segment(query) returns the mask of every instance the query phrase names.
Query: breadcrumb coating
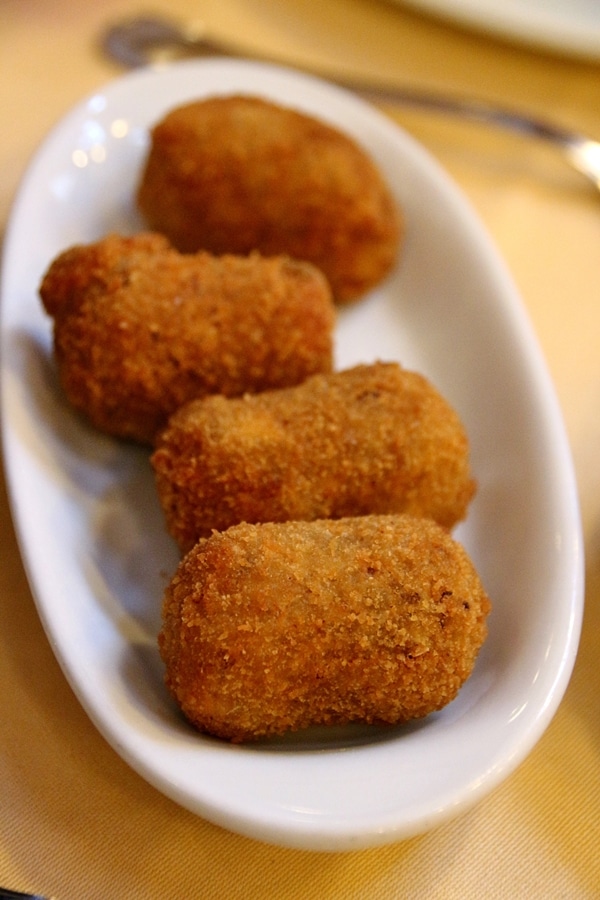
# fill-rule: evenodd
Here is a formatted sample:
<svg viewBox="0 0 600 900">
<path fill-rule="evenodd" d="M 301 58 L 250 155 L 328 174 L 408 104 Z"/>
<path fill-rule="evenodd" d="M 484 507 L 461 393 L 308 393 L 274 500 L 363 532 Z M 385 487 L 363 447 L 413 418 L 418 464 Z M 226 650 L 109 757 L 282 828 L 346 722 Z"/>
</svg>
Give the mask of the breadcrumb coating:
<svg viewBox="0 0 600 900">
<path fill-rule="evenodd" d="M 465 550 L 442 528 L 429 520 L 401 516 L 370 516 L 332 521 L 242 524 L 199 542 L 181 563 L 165 594 L 159 648 L 166 667 L 166 683 L 186 717 L 200 730 L 238 743 L 317 725 L 343 724 L 353 722 L 396 724 L 423 717 L 451 702 L 469 676 L 486 635 L 490 601 Z"/>
<path fill-rule="evenodd" d="M 217 392 L 228 396 L 295 384 L 314 373 L 331 371 L 335 310 L 327 281 L 315 267 L 283 257 L 265 258 L 258 255 L 216 257 L 206 253 L 183 255 L 171 247 L 164 236 L 148 233 L 130 237 L 111 235 L 91 245 L 71 247 L 54 260 L 41 283 L 40 293 L 45 309 L 54 319 L 54 347 L 61 383 L 70 402 L 103 432 L 151 444 L 171 413 L 189 399 Z"/>
<path fill-rule="evenodd" d="M 176 247 L 187 252 L 203 249 L 216 253 L 247 253 L 255 249 L 266 255 L 285 254 L 314 263 L 326 274 L 337 302 L 354 301 L 386 276 L 397 260 L 403 232 L 401 215 L 375 163 L 358 144 L 338 130 L 305 114 L 250 95 L 209 98 L 172 109 L 152 130 L 151 145 L 138 190 L 138 204 L 150 228 L 165 233 Z"/>
<path fill-rule="evenodd" d="M 298 386 L 232 399 L 213 397 L 188 403 L 175 413 L 158 439 L 151 459 L 168 529 L 184 552 L 200 538 L 240 522 L 300 520 L 401 512 L 429 517 L 450 528 L 465 516 L 476 486 L 470 471 L 468 438 L 456 412 L 426 378 L 395 363 L 376 363 L 326 375 L 313 376 Z"/>
</svg>

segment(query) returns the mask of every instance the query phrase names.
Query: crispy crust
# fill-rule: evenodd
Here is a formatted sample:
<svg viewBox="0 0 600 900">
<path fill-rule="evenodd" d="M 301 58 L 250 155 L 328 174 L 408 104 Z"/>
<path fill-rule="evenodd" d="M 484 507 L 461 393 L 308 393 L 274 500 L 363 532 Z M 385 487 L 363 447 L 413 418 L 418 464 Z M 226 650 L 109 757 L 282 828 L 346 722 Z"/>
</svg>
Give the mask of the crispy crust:
<svg viewBox="0 0 600 900">
<path fill-rule="evenodd" d="M 207 250 L 216 253 L 247 253 L 256 248 L 266 256 L 283 253 L 312 262 L 327 275 L 336 301 L 343 303 L 354 300 L 381 280 L 397 261 L 403 226 L 392 196 L 374 163 L 356 143 L 337 130 L 303 114 L 254 97 L 231 96 L 211 98 L 176 108 L 153 128 L 149 155 L 138 190 L 138 204 L 150 227 L 167 235 L 176 247 L 184 251 Z"/>
<path fill-rule="evenodd" d="M 183 560 L 165 594 L 159 646 L 166 668 L 166 682 L 183 712 L 198 729 L 238 742 L 311 726 L 360 722 L 396 724 L 428 715 L 451 701 L 470 674 L 486 633 L 490 601 L 466 552 L 446 531 L 430 521 L 406 516 L 368 516 L 344 520 L 237 526 L 200 542 Z"/>
<path fill-rule="evenodd" d="M 295 387 L 232 400 L 218 397 L 190 403 L 178 410 L 158 439 L 152 459 L 158 491 L 169 531 L 185 551 L 199 538 L 242 521 L 253 522 L 335 518 L 373 513 L 407 512 L 432 518 L 449 528 L 464 517 L 476 487 L 470 472 L 468 439 L 457 414 L 426 378 L 392 363 L 379 363 L 314 377 Z"/>
<path fill-rule="evenodd" d="M 134 237 L 109 236 L 94 244 L 69 248 L 52 263 L 41 284 L 40 293 L 47 312 L 54 317 L 54 347 L 61 381 L 69 401 L 104 432 L 150 444 L 171 413 L 190 398 L 219 392 L 229 396 L 298 383 L 310 374 L 331 371 L 335 313 L 327 281 L 315 267 L 283 258 L 215 256 L 205 253 L 184 256 L 171 247 L 163 236 L 145 233 Z"/>
</svg>

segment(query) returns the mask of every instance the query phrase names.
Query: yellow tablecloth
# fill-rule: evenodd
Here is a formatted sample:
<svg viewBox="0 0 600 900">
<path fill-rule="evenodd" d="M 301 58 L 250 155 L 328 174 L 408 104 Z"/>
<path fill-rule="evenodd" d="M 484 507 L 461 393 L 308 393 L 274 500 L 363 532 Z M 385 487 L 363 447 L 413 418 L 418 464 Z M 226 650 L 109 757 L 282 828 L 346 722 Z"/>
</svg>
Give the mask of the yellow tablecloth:
<svg viewBox="0 0 600 900">
<path fill-rule="evenodd" d="M 429 834 L 383 848 L 352 853 L 324 854 L 275 848 L 226 832 L 197 818 L 158 793 L 128 767 L 96 731 L 69 689 L 42 630 L 20 561 L 4 491 L 0 500 L 0 886 L 38 891 L 57 900 L 279 897 L 310 898 L 600 898 L 600 423 L 600 196 L 551 151 L 534 142 L 418 112 L 387 108 L 386 112 L 431 150 L 467 194 L 502 253 L 521 292 L 554 379 L 572 447 L 580 492 L 587 559 L 586 613 L 580 651 L 572 680 L 556 717 L 530 756 L 502 786 L 469 813 Z M 406 83 L 476 91 L 480 96 L 548 115 L 564 124 L 600 135 L 600 66 L 520 48 L 436 22 L 380 0 L 171 0 L 155 0 L 153 7 L 189 19 L 202 15 L 212 30 L 291 61 Z M 100 54 L 95 40 L 107 21 L 148 9 L 136 0 L 4 0 L 0 5 L 0 227 L 4 229 L 13 195 L 29 157 L 44 134 L 70 106 L 121 71 Z"/>
</svg>

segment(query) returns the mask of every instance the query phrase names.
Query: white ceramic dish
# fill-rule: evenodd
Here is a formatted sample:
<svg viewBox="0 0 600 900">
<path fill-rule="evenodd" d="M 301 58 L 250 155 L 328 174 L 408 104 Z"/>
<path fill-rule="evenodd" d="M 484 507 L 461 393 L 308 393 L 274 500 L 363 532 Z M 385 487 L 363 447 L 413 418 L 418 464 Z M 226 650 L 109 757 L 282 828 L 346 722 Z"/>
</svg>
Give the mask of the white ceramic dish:
<svg viewBox="0 0 600 900">
<path fill-rule="evenodd" d="M 514 287 L 483 230 L 459 192 L 422 148 L 369 105 L 319 80 L 265 65 L 223 60 L 186 62 L 162 71 L 140 71 L 113 82 L 77 107 L 50 134 L 31 163 L 15 203 L 5 245 L 2 315 L 2 376 L 5 461 L 16 528 L 39 613 L 63 670 L 93 721 L 122 757 L 158 789 L 199 815 L 232 830 L 280 845 L 341 851 L 399 840 L 434 827 L 484 797 L 520 763 L 546 728 L 566 688 L 576 653 L 582 608 L 582 563 L 577 500 L 570 456 L 552 386 Z M 392 358 L 426 373 L 458 408 L 470 433 L 480 492 L 459 535 L 471 552 L 494 602 L 489 637 L 472 677 L 452 705 L 412 727 L 384 730 L 357 728 L 306 733 L 259 746 L 232 746 L 193 732 L 177 714 L 165 690 L 156 643 L 162 590 L 178 559 L 163 527 L 146 451 L 124 446 L 91 430 L 70 411 L 57 388 L 51 354 L 51 329 L 36 295 L 40 279 L 51 260 L 68 245 L 97 239 L 110 230 L 133 231 L 139 227 L 132 196 L 151 125 L 170 107 L 196 96 L 239 91 L 256 93 L 321 116 L 355 136 L 376 159 L 406 215 L 408 233 L 403 263 L 384 285 L 339 317 L 337 365 Z"/>
<path fill-rule="evenodd" d="M 396 4 L 410 6 L 425 12 L 516 42 L 563 55 L 590 60 L 600 60 L 600 4 L 595 0 L 391 0 Z"/>
</svg>

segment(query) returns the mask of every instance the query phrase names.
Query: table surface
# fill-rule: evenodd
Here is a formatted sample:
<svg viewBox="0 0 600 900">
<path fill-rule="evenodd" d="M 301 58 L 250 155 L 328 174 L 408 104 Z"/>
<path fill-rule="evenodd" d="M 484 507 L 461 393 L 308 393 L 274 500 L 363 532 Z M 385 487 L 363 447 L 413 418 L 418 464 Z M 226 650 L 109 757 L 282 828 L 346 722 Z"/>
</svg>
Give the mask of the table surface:
<svg viewBox="0 0 600 900">
<path fill-rule="evenodd" d="M 537 142 L 429 114 L 388 107 L 384 111 L 428 148 L 464 191 L 498 247 L 520 291 L 554 380 L 572 449 L 579 488 L 586 554 L 586 608 L 579 654 L 565 698 L 544 736 L 517 771 L 476 808 L 429 834 L 378 849 L 328 854 L 271 847 L 217 828 L 166 799 L 129 768 L 96 731 L 66 683 L 40 624 L 22 567 L 3 485 L 0 501 L 2 564 L 0 568 L 0 784 L 0 885 L 68 900 L 103 898 L 246 898 L 272 896 L 291 898 L 600 898 L 600 669 L 594 658 L 600 627 L 600 195 L 552 151 Z M 480 97 L 548 116 L 569 127 L 600 136 L 600 64 L 509 44 L 429 18 L 382 0 L 207 0 L 155 0 L 153 7 L 190 21 L 201 16 L 213 32 L 294 63 L 416 86 L 476 91 Z M 0 229 L 4 232 L 13 196 L 32 152 L 50 127 L 78 100 L 121 72 L 98 51 L 97 38 L 106 23 L 147 9 L 133 0 L 3 0 L 0 9 Z"/>
</svg>

